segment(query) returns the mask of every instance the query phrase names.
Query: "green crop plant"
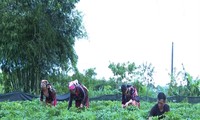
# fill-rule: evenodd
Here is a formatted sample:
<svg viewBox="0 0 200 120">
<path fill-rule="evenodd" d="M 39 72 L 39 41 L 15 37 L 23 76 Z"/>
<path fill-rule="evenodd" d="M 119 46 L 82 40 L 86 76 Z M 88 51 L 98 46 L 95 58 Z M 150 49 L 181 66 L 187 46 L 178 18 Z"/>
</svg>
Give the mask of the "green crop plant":
<svg viewBox="0 0 200 120">
<path fill-rule="evenodd" d="M 130 106 L 125 109 L 121 107 L 121 101 L 92 101 L 90 102 L 90 106 L 89 108 L 79 109 L 77 108 L 73 105 L 70 110 L 67 110 L 68 102 L 66 101 L 62 102 L 58 101 L 57 107 L 53 107 L 47 106 L 43 104 L 38 100 L 40 99 L 36 99 L 32 101 L 27 101 L 7 102 L 9 101 L 4 102 L 0 102 L 0 119 L 3 120 L 50 120 L 104 120 L 145 120 L 148 118 L 148 114 L 151 108 L 155 103 L 153 103 L 141 101 L 141 107 L 139 108 L 132 106 Z M 164 120 L 199 120 L 200 118 L 200 104 L 178 103 L 170 103 L 172 102 L 168 103 L 170 106 L 170 110 L 172 110 L 164 115 L 166 116 Z M 159 118 L 155 117 L 154 116 L 153 120 L 157 120 Z"/>
</svg>

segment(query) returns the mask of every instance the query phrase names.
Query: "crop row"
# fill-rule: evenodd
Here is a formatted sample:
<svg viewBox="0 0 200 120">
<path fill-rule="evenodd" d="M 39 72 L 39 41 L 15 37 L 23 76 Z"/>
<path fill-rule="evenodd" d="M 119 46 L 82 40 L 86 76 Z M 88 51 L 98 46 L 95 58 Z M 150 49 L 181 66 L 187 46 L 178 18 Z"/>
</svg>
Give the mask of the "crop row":
<svg viewBox="0 0 200 120">
<path fill-rule="evenodd" d="M 73 106 L 70 110 L 67 110 L 68 102 L 58 102 L 58 104 L 56 107 L 52 107 L 46 106 L 43 104 L 37 99 L 36 100 L 30 101 L 5 102 L 1 102 L 0 105 L 0 119 L 3 120 L 9 120 L 7 119 L 16 120 L 25 120 L 23 119 L 30 120 L 146 120 L 148 115 L 148 113 L 151 108 L 155 103 L 152 103 L 141 101 L 141 105 L 140 109 L 136 108 L 137 107 L 129 106 L 129 107 L 125 109 L 121 108 L 121 102 L 119 101 L 94 101 L 90 102 L 90 107 L 86 109 L 78 109 Z M 167 113 L 165 119 L 168 120 L 199 120 L 200 118 L 200 104 L 178 103 L 168 103 L 170 106 L 171 112 Z M 153 119 L 157 119 L 155 116 Z"/>
</svg>

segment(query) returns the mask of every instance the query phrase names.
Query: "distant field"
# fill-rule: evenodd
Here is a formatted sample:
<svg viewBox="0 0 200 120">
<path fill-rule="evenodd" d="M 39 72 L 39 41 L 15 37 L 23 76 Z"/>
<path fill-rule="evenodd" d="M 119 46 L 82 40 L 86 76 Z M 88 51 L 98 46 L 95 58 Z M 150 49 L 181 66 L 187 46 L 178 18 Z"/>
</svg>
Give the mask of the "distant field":
<svg viewBox="0 0 200 120">
<path fill-rule="evenodd" d="M 81 110 L 74 107 L 74 103 L 72 107 L 68 112 L 67 108 L 68 104 L 67 102 L 58 102 L 58 105 L 55 107 L 49 107 L 42 104 L 41 104 L 39 100 L 38 99 L 33 101 L 13 102 L 0 102 L 0 119 L 3 120 L 146 120 L 148 115 L 148 113 L 151 108 L 155 103 L 143 102 L 142 100 L 141 104 L 141 108 L 139 109 L 135 107 L 131 106 L 126 109 L 121 108 L 121 102 L 119 101 L 92 101 L 90 104 L 90 108 Z M 167 113 L 165 119 L 168 120 L 200 120 L 200 104 L 178 103 L 167 103 L 170 105 L 171 111 L 172 112 Z M 156 120 L 158 118 L 152 118 Z"/>
</svg>

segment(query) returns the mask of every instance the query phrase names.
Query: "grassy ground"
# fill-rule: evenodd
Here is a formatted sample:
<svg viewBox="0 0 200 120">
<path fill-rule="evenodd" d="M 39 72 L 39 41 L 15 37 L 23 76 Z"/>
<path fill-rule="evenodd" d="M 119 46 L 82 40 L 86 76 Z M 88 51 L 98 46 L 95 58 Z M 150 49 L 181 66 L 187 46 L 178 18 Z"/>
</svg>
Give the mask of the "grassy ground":
<svg viewBox="0 0 200 120">
<path fill-rule="evenodd" d="M 141 101 L 141 108 L 139 109 L 135 107 L 131 106 L 125 109 L 121 108 L 121 102 L 119 101 L 94 101 L 90 102 L 90 107 L 86 109 L 78 109 L 74 107 L 74 103 L 70 110 L 67 110 L 68 103 L 66 102 L 58 102 L 57 106 L 55 107 L 50 107 L 40 103 L 38 99 L 33 101 L 13 102 L 0 102 L 0 119 L 3 120 L 146 120 L 148 115 L 148 113 L 151 108 L 155 103 L 153 103 L 145 102 Z M 170 106 L 171 112 L 167 113 L 165 119 L 168 120 L 199 120 L 200 118 L 200 104 L 177 103 L 168 103 Z M 157 119 L 156 117 L 152 119 Z"/>
</svg>

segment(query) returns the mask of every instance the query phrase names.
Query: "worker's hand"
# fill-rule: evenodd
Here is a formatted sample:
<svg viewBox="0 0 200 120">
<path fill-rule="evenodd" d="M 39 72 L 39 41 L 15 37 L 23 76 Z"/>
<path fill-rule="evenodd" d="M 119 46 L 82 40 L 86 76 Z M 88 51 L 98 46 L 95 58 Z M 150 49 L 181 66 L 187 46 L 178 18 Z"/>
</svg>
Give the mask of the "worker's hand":
<svg viewBox="0 0 200 120">
<path fill-rule="evenodd" d="M 152 120 L 152 117 L 149 117 L 148 120 Z"/>
<path fill-rule="evenodd" d="M 51 85 L 49 84 L 48 83 L 47 88 L 50 88 L 51 90 Z"/>
<path fill-rule="evenodd" d="M 127 106 L 123 104 L 122 103 L 122 108 L 125 108 Z"/>
<path fill-rule="evenodd" d="M 83 104 L 80 104 L 80 108 L 83 108 Z"/>
<path fill-rule="evenodd" d="M 125 105 L 127 107 L 129 105 L 128 101 Z"/>
</svg>

